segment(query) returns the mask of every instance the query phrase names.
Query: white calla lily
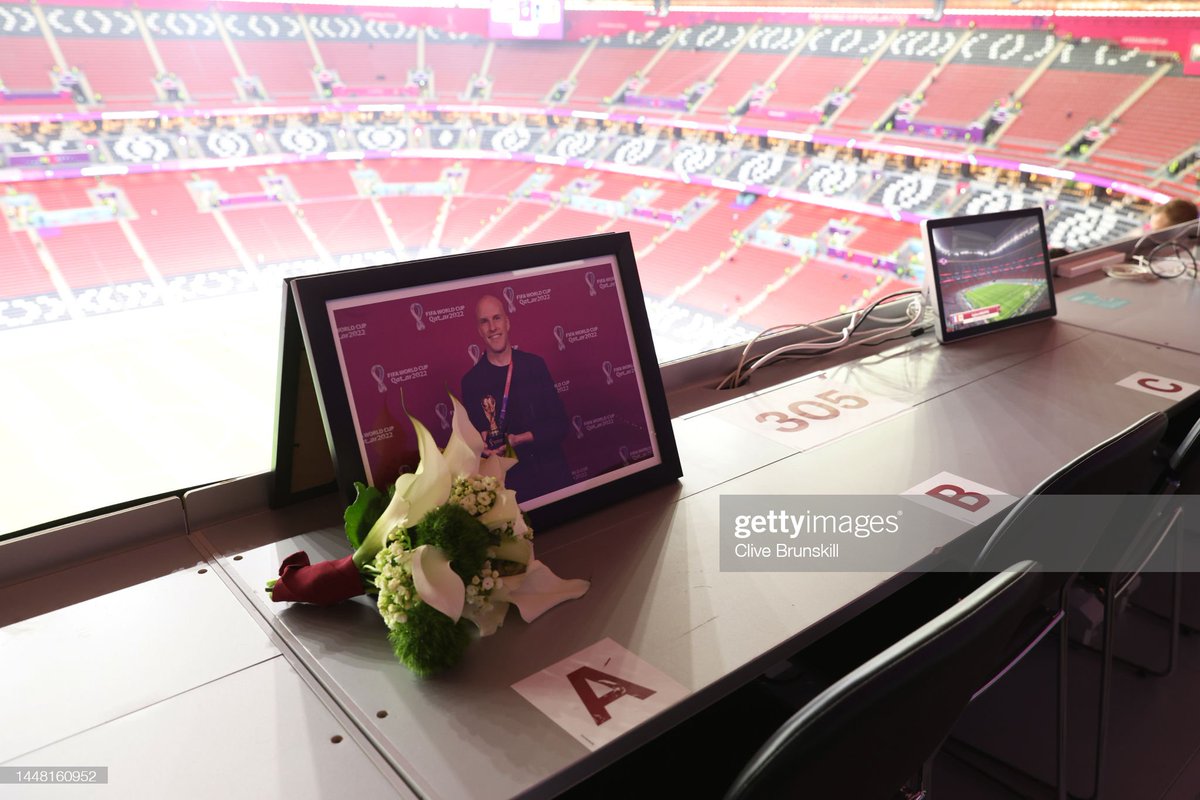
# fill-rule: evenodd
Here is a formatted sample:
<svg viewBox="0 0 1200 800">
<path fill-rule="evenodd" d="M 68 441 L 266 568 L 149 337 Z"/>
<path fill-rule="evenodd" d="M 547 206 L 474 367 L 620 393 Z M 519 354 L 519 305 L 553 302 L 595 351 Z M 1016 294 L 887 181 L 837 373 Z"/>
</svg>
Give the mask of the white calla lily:
<svg viewBox="0 0 1200 800">
<path fill-rule="evenodd" d="M 552 608 L 566 601 L 581 598 L 590 588 L 590 582 L 582 579 L 561 579 L 541 561 L 531 560 L 523 573 L 505 577 L 503 586 L 494 591 L 490 599 L 490 608 L 485 609 L 469 605 L 463 610 L 463 617 L 477 625 L 481 636 L 491 636 L 503 623 L 509 605 L 516 605 L 524 622 L 532 622 Z"/>
<path fill-rule="evenodd" d="M 417 524 L 431 511 L 445 503 L 450 491 L 452 477 L 446 461 L 429 430 L 416 419 L 412 419 L 418 438 L 420 458 L 420 464 L 414 474 L 416 479 L 410 485 L 407 495 L 410 506 L 408 514 L 408 525 Z"/>
<path fill-rule="evenodd" d="M 423 545 L 414 549 L 411 562 L 414 586 L 420 599 L 456 622 L 462 617 L 465 601 L 465 589 L 463 581 L 450 566 L 450 562 L 439 548 L 429 545 Z"/>
<path fill-rule="evenodd" d="M 522 520 L 523 518 L 517 502 L 515 491 L 506 489 L 497 493 L 496 499 L 491 509 L 479 517 L 480 522 L 491 530 L 503 530 L 510 522 L 516 525 L 517 520 Z"/>
<path fill-rule="evenodd" d="M 416 419 L 409 416 L 417 435 L 420 459 L 420 464 L 415 472 L 401 475 L 396 482 L 396 491 L 384 512 L 375 523 L 354 556 L 354 563 L 361 568 L 363 564 L 369 563 L 384 545 L 389 534 L 396 529 L 409 527 L 419 522 L 428 512 L 445 503 L 450 490 L 452 477 L 446 461 L 428 429 Z"/>
<path fill-rule="evenodd" d="M 484 443 L 478 431 L 475 430 L 465 409 L 457 399 L 452 396 L 453 408 L 452 433 L 443 454 L 451 475 L 455 476 L 477 474 L 480 470 L 480 457 L 484 448 Z"/>
<path fill-rule="evenodd" d="M 497 601 L 494 596 L 489 607 L 485 610 L 477 606 L 468 606 L 464 609 L 463 618 L 467 619 L 473 623 L 479 628 L 480 636 L 489 636 L 495 633 L 502 624 L 509 608 L 509 602 Z"/>
<path fill-rule="evenodd" d="M 532 544 L 527 538 L 503 537 L 500 544 L 489 549 L 489 557 L 526 565 L 533 560 L 533 549 Z"/>
<path fill-rule="evenodd" d="M 548 610 L 563 602 L 581 597 L 590 589 L 590 582 L 582 579 L 561 579 L 542 562 L 533 560 L 520 577 L 521 581 L 514 587 L 509 588 L 508 599 L 517 606 L 523 619 L 527 622 L 532 622 Z"/>
<path fill-rule="evenodd" d="M 482 459 L 479 465 L 478 473 L 482 476 L 487 477 L 492 477 L 502 484 L 504 476 L 509 469 L 517 463 L 517 459 L 497 455 Z"/>
</svg>

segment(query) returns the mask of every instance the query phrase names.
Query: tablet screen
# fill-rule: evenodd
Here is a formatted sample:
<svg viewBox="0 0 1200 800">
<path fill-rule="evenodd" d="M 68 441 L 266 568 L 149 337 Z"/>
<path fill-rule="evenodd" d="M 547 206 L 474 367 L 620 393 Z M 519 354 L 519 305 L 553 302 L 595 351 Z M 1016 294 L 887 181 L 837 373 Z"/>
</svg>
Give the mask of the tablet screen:
<svg viewBox="0 0 1200 800">
<path fill-rule="evenodd" d="M 923 225 L 939 315 L 939 331 L 942 341 L 950 341 L 1052 316 L 1056 313 L 1042 209 L 1032 208 L 997 213 L 926 221 Z"/>
</svg>

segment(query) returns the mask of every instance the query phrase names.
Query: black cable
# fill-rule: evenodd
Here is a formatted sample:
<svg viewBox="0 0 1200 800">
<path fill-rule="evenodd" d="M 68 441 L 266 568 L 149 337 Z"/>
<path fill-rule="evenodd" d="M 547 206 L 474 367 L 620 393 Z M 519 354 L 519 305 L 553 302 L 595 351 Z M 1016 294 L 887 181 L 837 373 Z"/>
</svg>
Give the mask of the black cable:
<svg viewBox="0 0 1200 800">
<path fill-rule="evenodd" d="M 917 338 L 927 333 L 931 330 L 931 326 L 920 326 L 903 335 L 892 337 L 874 342 L 863 343 L 862 346 L 867 347 L 877 347 L 890 342 L 911 338 Z"/>
<path fill-rule="evenodd" d="M 1180 243 L 1176 237 L 1160 243 L 1153 248 L 1146 258 L 1147 265 L 1152 274 L 1161 279 L 1174 279 L 1187 273 L 1187 267 L 1181 256 L 1186 255 L 1191 262 L 1191 267 L 1194 274 L 1197 269 L 1196 258 L 1189 249 Z M 1160 270 L 1155 261 L 1156 255 L 1165 248 L 1171 248 L 1179 261 L 1178 271 L 1170 273 Z"/>
</svg>

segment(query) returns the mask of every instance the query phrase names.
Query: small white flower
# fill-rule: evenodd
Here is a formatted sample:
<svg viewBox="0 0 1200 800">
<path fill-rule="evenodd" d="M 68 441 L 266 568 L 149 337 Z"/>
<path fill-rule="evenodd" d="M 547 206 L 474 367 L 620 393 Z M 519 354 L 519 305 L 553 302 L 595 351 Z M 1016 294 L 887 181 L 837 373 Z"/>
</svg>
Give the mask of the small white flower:
<svg viewBox="0 0 1200 800">
<path fill-rule="evenodd" d="M 490 591 L 494 585 L 494 581 L 492 577 L 488 577 L 483 579 L 482 586 L 485 591 Z"/>
</svg>

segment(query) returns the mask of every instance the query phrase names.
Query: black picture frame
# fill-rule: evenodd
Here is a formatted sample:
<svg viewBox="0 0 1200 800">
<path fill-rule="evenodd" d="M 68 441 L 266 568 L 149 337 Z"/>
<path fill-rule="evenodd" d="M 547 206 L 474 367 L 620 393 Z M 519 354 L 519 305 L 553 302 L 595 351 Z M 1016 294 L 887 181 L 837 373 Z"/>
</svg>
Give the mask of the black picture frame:
<svg viewBox="0 0 1200 800">
<path fill-rule="evenodd" d="M 1039 206 L 998 212 L 923 220 L 921 224 L 927 262 L 927 281 L 930 286 L 929 296 L 935 310 L 935 331 L 939 342 L 946 344 L 1054 317 L 1057 313 L 1052 270 L 1047 244 L 1047 236 L 1043 210 Z M 938 252 L 934 237 L 935 230 L 965 228 L 996 223 L 1007 223 L 1012 221 L 1037 222 L 1042 262 L 1042 276 L 1045 282 L 1045 293 L 1049 307 L 1034 312 L 976 326 L 952 330 L 948 322 Z"/>
<path fill-rule="evenodd" d="M 268 500 L 271 508 L 279 508 L 336 491 L 337 483 L 315 390 L 315 382 L 312 375 L 289 276 L 283 280 L 283 290 L 279 355 L 276 374 L 276 397 L 272 468 Z"/>
<path fill-rule="evenodd" d="M 657 455 L 657 462 L 526 511 L 535 529 L 544 529 L 597 510 L 638 493 L 673 482 L 683 475 L 629 233 L 621 232 L 439 257 L 296 278 L 290 281 L 330 452 L 339 489 L 347 502 L 353 501 L 355 482 L 368 482 L 361 440 L 353 417 L 351 391 L 340 363 L 336 329 L 331 321 L 330 303 L 420 287 L 436 288 L 464 280 L 499 281 L 511 275 L 528 276 L 542 269 L 567 268 L 590 259 L 611 258 L 623 301 L 629 349 L 637 364 L 647 429 Z"/>
</svg>

